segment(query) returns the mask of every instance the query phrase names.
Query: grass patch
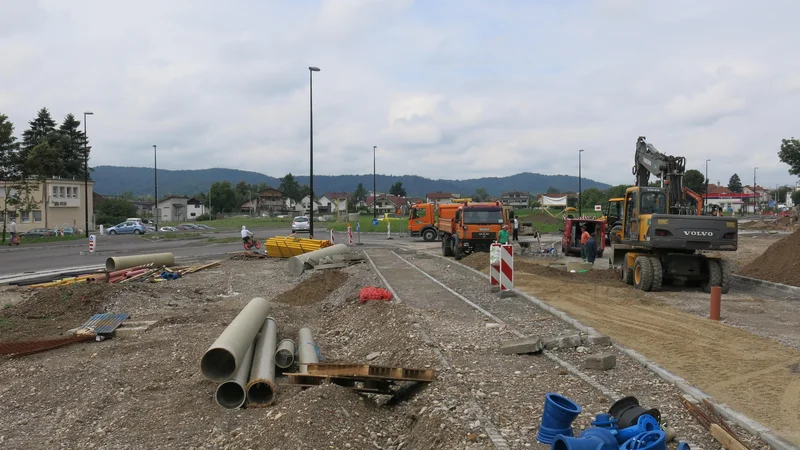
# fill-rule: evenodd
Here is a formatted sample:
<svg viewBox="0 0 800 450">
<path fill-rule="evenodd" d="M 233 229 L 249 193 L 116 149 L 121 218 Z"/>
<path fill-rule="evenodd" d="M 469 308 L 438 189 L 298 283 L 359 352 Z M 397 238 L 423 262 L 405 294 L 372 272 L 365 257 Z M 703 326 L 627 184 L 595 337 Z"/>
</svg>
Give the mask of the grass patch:
<svg viewBox="0 0 800 450">
<path fill-rule="evenodd" d="M 166 239 L 170 240 L 191 239 L 195 239 L 204 237 L 200 233 L 196 232 L 179 232 L 175 233 L 159 233 L 157 236 L 151 233 L 143 235 L 143 238 L 156 241 Z"/>
<path fill-rule="evenodd" d="M 213 227 L 217 230 L 234 229 L 240 229 L 244 225 L 249 228 L 277 228 L 290 226 L 293 218 L 262 218 L 240 217 L 228 218 L 197 222 L 199 224 L 207 225 Z M 193 223 L 191 222 L 166 222 L 158 225 L 161 226 L 174 226 L 183 223 Z"/>
<path fill-rule="evenodd" d="M 359 218 L 358 222 L 351 222 L 353 233 L 356 233 L 357 227 L 355 226 L 359 223 L 361 232 L 387 232 L 388 223 L 391 222 L 391 229 L 393 233 L 406 232 L 408 224 L 408 219 L 392 219 L 388 222 L 380 219 L 377 226 L 372 225 L 372 216 L 363 216 Z M 337 231 L 347 231 L 347 222 L 315 222 L 315 227 L 323 227 Z"/>
<path fill-rule="evenodd" d="M 20 245 L 28 244 L 43 243 L 61 242 L 81 240 L 89 240 L 83 235 L 68 235 L 66 236 L 53 236 L 31 237 L 24 237 L 24 236 L 20 238 Z M 7 243 L 10 238 L 8 238 L 2 243 Z"/>
<path fill-rule="evenodd" d="M 11 303 L 8 303 L 4 304 L 3 308 L 4 310 L 9 309 L 13 307 L 13 304 Z"/>
<path fill-rule="evenodd" d="M 11 319 L 5 318 L 0 318 L 0 329 L 6 328 L 10 328 L 12 324 Z"/>
</svg>

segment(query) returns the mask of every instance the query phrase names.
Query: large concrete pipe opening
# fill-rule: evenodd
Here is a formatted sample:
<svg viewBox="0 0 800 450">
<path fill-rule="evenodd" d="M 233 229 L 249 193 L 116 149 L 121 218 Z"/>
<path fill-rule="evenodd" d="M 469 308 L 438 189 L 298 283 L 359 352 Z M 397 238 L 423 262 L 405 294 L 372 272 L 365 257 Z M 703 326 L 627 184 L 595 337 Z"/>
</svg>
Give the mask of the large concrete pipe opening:
<svg viewBox="0 0 800 450">
<path fill-rule="evenodd" d="M 252 363 L 255 343 L 252 341 L 244 356 L 240 365 L 230 379 L 220 384 L 215 393 L 215 399 L 218 405 L 228 409 L 235 409 L 244 406 L 246 399 L 246 387 Z"/>
<path fill-rule="evenodd" d="M 256 407 L 262 407 L 271 405 L 275 399 L 277 388 L 274 382 L 275 378 L 275 360 L 277 337 L 277 322 L 271 317 L 267 317 L 260 330 L 256 342 L 252 365 L 250 373 L 250 381 L 247 385 L 247 393 L 248 405 Z"/>
<path fill-rule="evenodd" d="M 247 351 L 265 320 L 269 309 L 269 301 L 258 297 L 251 300 L 230 323 L 202 357 L 201 364 L 201 371 L 206 378 L 212 381 L 223 382 L 232 377 L 242 362 Z"/>
<path fill-rule="evenodd" d="M 174 255 L 171 253 L 159 253 L 157 254 L 137 255 L 133 256 L 111 257 L 107 258 L 106 263 L 106 271 L 111 272 L 135 267 L 148 264 L 153 264 L 154 267 L 167 266 L 173 266 L 175 262 Z"/>
<path fill-rule="evenodd" d="M 275 362 L 276 366 L 282 369 L 288 369 L 294 362 L 294 357 L 296 346 L 293 340 L 289 339 L 283 339 L 279 344 L 275 356 Z"/>
</svg>

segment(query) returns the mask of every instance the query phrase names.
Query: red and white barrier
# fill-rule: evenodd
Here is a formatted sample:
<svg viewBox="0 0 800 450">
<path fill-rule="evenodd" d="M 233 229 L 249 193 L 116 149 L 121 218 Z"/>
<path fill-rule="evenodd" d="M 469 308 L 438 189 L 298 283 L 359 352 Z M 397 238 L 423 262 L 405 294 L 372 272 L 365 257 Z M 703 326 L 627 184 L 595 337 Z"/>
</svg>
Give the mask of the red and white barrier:
<svg viewBox="0 0 800 450">
<path fill-rule="evenodd" d="M 94 253 L 96 239 L 95 235 L 90 235 L 89 238 L 89 253 Z"/>
<path fill-rule="evenodd" d="M 353 235 L 352 228 L 350 224 L 348 224 L 347 230 L 349 245 L 352 246 L 353 244 Z"/>
<path fill-rule="evenodd" d="M 493 243 L 490 248 L 490 288 L 492 292 L 496 292 L 500 291 L 500 276 L 501 254 L 500 255 L 501 248 L 501 244 Z"/>
<path fill-rule="evenodd" d="M 501 245 L 500 285 L 500 295 L 502 296 L 511 295 L 513 287 L 513 246 L 508 244 Z"/>
</svg>

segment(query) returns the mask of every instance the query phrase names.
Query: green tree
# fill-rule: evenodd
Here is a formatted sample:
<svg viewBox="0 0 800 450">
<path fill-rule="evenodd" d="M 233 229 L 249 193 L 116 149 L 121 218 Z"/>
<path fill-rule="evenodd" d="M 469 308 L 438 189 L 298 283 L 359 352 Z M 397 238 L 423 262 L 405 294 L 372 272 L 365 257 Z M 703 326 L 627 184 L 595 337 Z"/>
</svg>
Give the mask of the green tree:
<svg viewBox="0 0 800 450">
<path fill-rule="evenodd" d="M 3 196 L 5 201 L 3 201 L 3 219 L 2 242 L 5 244 L 7 228 L 8 208 L 10 204 L 13 204 L 13 199 L 10 198 L 12 193 L 12 184 L 16 181 L 19 176 L 18 151 L 19 145 L 14 134 L 14 125 L 9 121 L 6 115 L 0 114 L 0 180 L 3 184 Z"/>
<path fill-rule="evenodd" d="M 60 175 L 66 177 L 70 177 L 83 178 L 84 174 L 85 157 L 88 161 L 90 150 L 85 134 L 79 129 L 81 122 L 76 119 L 73 114 L 68 114 L 59 128 L 58 133 L 62 136 L 59 141 L 61 157 L 64 165 L 63 171 Z"/>
<path fill-rule="evenodd" d="M 303 198 L 305 194 L 301 195 L 300 189 L 300 185 L 292 174 L 288 172 L 288 174 L 281 178 L 280 181 L 279 190 L 288 198 L 298 202 Z"/>
<path fill-rule="evenodd" d="M 399 197 L 404 197 L 407 195 L 406 191 L 403 187 L 402 182 L 398 181 L 391 186 L 389 192 L 392 195 L 401 196 Z"/>
<path fill-rule="evenodd" d="M 790 166 L 789 171 L 790 175 L 800 175 L 800 140 L 793 137 L 790 139 L 783 139 L 781 144 L 779 154 L 780 161 Z"/>
<path fill-rule="evenodd" d="M 728 184 L 728 189 L 733 192 L 736 193 L 742 193 L 743 191 L 743 187 L 740 179 L 738 175 L 739 174 L 734 173 L 731 177 Z"/>
<path fill-rule="evenodd" d="M 359 202 L 365 201 L 369 192 L 365 188 L 362 183 L 359 183 L 354 191 L 350 194 L 349 205 L 351 211 L 356 211 L 358 207 Z"/>
<path fill-rule="evenodd" d="M 106 200 L 97 207 L 97 223 L 112 226 L 122 222 L 129 217 L 134 217 L 137 213 L 137 207 L 128 200 L 120 198 L 111 198 Z"/>
<path fill-rule="evenodd" d="M 686 171 L 684 175 L 683 182 L 684 187 L 692 190 L 697 193 L 705 193 L 705 178 L 703 174 L 699 170 L 691 169 Z"/>
<path fill-rule="evenodd" d="M 790 187 L 782 186 L 781 185 L 773 194 L 773 198 L 779 203 L 786 203 L 786 201 L 788 193 L 791 189 Z"/>
<path fill-rule="evenodd" d="M 481 188 L 476 189 L 475 193 L 472 196 L 473 200 L 477 202 L 484 202 L 489 201 L 490 197 L 489 193 L 488 192 L 484 187 L 479 187 Z"/>
<path fill-rule="evenodd" d="M 793 203 L 797 208 L 797 205 L 800 205 L 800 190 L 795 190 L 793 193 L 791 198 L 792 198 Z"/>
<path fill-rule="evenodd" d="M 560 194 L 561 192 L 559 189 L 551 186 L 547 188 L 546 194 Z"/>
<path fill-rule="evenodd" d="M 584 190 L 581 196 L 582 206 L 583 211 L 594 211 L 594 205 L 602 205 L 608 200 L 604 192 L 597 188 L 590 188 L 585 190 Z"/>
<path fill-rule="evenodd" d="M 240 210 L 241 204 L 238 202 L 236 192 L 229 181 L 223 181 L 221 182 L 216 182 L 211 185 L 210 192 L 212 212 L 215 213 L 225 212 L 229 213 Z"/>
<path fill-rule="evenodd" d="M 621 198 L 625 197 L 626 190 L 632 185 L 616 185 L 618 186 L 613 186 L 609 188 L 605 192 L 605 196 L 606 200 L 613 198 Z"/>
<path fill-rule="evenodd" d="M 136 198 L 135 197 L 132 191 L 128 190 L 126 190 L 120 194 L 119 198 L 121 198 L 128 201 L 132 201 Z"/>
</svg>

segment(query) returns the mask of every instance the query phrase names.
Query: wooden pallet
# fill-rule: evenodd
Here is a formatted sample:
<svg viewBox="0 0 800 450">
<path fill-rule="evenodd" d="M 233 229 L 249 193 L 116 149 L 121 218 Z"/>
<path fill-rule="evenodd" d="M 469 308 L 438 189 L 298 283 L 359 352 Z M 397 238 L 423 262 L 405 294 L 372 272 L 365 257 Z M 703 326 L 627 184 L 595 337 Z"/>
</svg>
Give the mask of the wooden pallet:
<svg viewBox="0 0 800 450">
<path fill-rule="evenodd" d="M 407 381 L 428 382 L 436 380 L 436 371 L 431 369 L 413 369 L 370 365 L 366 364 L 348 364 L 326 363 L 308 364 L 308 373 L 314 375 L 322 375 L 336 377 L 375 379 L 397 381 Z"/>
<path fill-rule="evenodd" d="M 334 384 L 351 389 L 358 392 L 391 395 L 396 392 L 392 389 L 394 382 L 376 379 L 363 380 L 346 377 L 337 377 L 304 373 L 287 373 L 289 384 L 306 388 L 321 385 L 328 383 Z"/>
</svg>

